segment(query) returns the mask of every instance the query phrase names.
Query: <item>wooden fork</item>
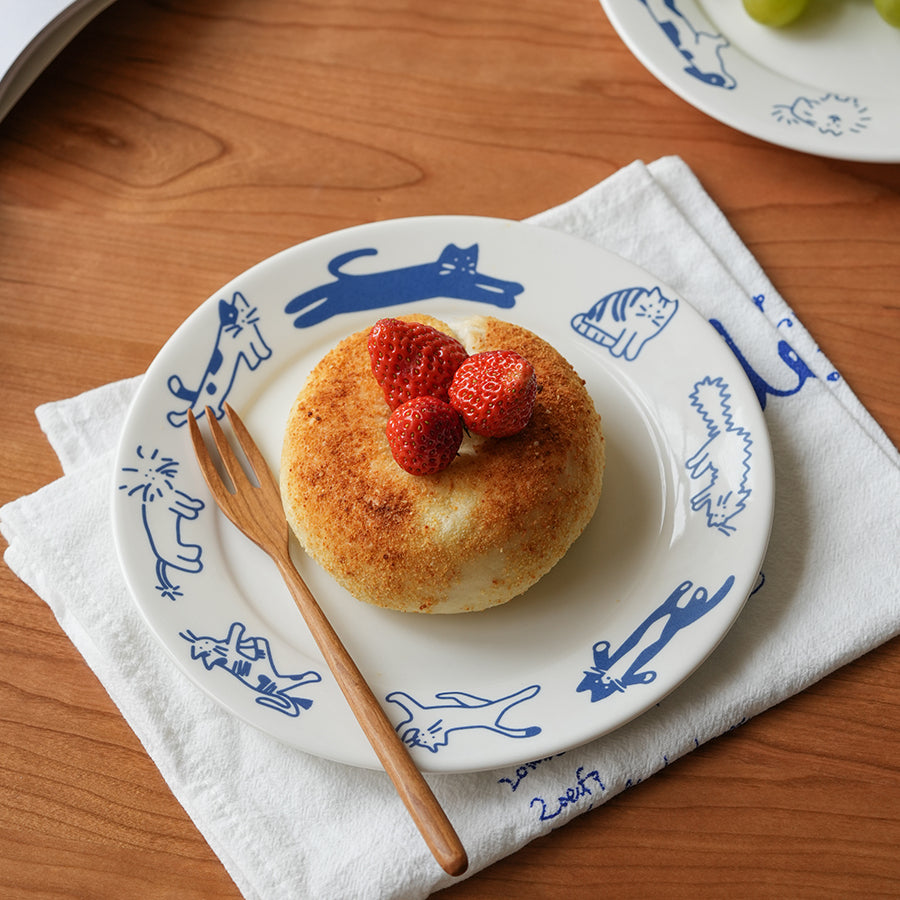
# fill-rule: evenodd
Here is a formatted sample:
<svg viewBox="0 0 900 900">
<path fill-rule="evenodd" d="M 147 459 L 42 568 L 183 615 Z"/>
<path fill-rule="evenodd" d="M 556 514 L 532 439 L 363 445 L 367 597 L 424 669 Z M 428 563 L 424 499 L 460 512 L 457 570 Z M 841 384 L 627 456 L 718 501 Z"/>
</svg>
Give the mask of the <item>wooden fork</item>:
<svg viewBox="0 0 900 900">
<path fill-rule="evenodd" d="M 467 855 L 456 832 L 364 678 L 292 562 L 289 547 L 290 533 L 277 483 L 264 458 L 242 421 L 229 405 L 224 406 L 236 438 L 259 484 L 254 484 L 227 439 L 212 410 L 206 407 L 206 417 L 215 446 L 234 487 L 233 491 L 223 482 L 214 464 L 193 413 L 189 413 L 190 434 L 203 476 L 218 506 L 234 524 L 272 558 L 284 579 L 317 644 L 363 730 L 433 855 L 447 873 L 456 876 L 464 873 L 468 865 Z"/>
</svg>

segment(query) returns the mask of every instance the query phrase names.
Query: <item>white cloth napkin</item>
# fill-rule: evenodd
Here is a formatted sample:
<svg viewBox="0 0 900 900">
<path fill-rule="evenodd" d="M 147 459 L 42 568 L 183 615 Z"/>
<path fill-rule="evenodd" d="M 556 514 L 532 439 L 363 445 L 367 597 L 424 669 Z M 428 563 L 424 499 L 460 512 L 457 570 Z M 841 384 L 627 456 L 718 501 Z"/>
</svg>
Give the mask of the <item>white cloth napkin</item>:
<svg viewBox="0 0 900 900">
<path fill-rule="evenodd" d="M 609 736 L 563 755 L 508 770 L 428 778 L 469 851 L 471 874 L 636 783 L 694 748 L 793 694 L 900 631 L 900 598 L 896 589 L 896 563 L 900 539 L 900 459 L 896 450 L 813 342 L 686 165 L 671 156 L 648 165 L 634 163 L 575 199 L 533 218 L 533 222 L 586 238 L 636 262 L 684 295 L 705 317 L 719 321 L 756 374 L 773 443 L 776 471 L 776 515 L 761 588 L 753 595 L 732 631 L 695 675 L 652 710 Z M 0 526 L 9 543 L 4 559 L 47 603 L 130 724 L 177 797 L 247 898 L 422 898 L 452 882 L 433 861 L 383 773 L 344 767 L 286 747 L 226 713 L 171 665 L 164 650 L 148 632 L 120 574 L 111 535 L 109 504 L 114 447 L 137 378 L 37 409 L 39 420 L 63 465 L 65 477 L 0 509 Z M 786 361 L 778 346 L 783 339 L 794 352 Z M 801 381 L 798 357 L 814 376 Z"/>
</svg>

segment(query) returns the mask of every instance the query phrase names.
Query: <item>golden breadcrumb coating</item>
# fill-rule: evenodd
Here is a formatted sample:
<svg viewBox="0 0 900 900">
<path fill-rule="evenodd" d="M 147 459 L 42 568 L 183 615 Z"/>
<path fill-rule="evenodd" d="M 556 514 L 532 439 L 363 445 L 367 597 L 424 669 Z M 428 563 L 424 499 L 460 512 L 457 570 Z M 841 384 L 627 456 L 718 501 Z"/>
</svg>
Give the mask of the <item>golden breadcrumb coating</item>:
<svg viewBox="0 0 900 900">
<path fill-rule="evenodd" d="M 556 564 L 591 520 L 600 496 L 605 459 L 600 420 L 584 384 L 568 362 L 546 342 L 520 326 L 489 317 L 473 316 L 453 328 L 426 315 L 402 317 L 423 322 L 459 338 L 469 353 L 493 349 L 512 349 L 531 361 L 540 387 L 531 421 L 520 434 L 498 439 L 467 436 L 454 463 L 435 475 L 417 476 L 406 473 L 394 461 L 384 433 L 390 411 L 371 372 L 367 346 L 368 329 L 349 336 L 328 353 L 314 369 L 292 407 L 285 434 L 281 464 L 281 490 L 288 520 L 302 547 L 357 599 L 396 610 L 439 613 L 476 611 L 500 604 L 525 591 Z"/>
</svg>

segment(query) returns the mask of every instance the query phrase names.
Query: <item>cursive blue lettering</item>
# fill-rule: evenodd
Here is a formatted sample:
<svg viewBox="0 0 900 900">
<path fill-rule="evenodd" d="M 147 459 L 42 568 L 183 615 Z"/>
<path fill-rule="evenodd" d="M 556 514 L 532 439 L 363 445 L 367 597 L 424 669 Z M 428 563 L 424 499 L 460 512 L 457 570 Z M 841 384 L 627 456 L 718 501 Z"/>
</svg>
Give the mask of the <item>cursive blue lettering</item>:
<svg viewBox="0 0 900 900">
<path fill-rule="evenodd" d="M 511 792 L 515 792 L 521 783 L 528 775 L 542 764 L 560 756 L 564 755 L 564 753 L 560 753 L 555 755 L 529 762 L 521 765 L 516 768 L 513 778 L 506 777 L 498 779 L 498 784 L 506 783 L 509 784 Z"/>
<path fill-rule="evenodd" d="M 580 767 L 575 771 L 576 784 L 568 787 L 565 792 L 549 804 L 544 798 L 534 796 L 529 807 L 540 807 L 540 821 L 548 821 L 556 818 L 566 809 L 584 798 L 593 796 L 595 791 L 604 792 L 605 788 L 596 769 L 584 775 L 584 767 Z"/>
</svg>

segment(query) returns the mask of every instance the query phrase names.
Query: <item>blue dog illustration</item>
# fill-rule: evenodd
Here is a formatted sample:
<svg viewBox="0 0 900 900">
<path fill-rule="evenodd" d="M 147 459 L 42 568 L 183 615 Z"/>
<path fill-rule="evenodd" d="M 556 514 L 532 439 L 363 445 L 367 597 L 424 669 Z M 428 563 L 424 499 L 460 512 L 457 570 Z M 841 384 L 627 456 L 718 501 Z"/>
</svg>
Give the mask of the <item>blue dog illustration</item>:
<svg viewBox="0 0 900 900">
<path fill-rule="evenodd" d="M 253 691 L 261 695 L 256 698 L 257 703 L 292 717 L 298 716 L 301 709 L 310 709 L 313 700 L 291 696 L 290 692 L 304 685 L 316 683 L 322 680 L 318 673 L 311 670 L 298 675 L 282 675 L 276 670 L 268 639 L 260 637 L 245 637 L 245 624 L 236 621 L 232 623 L 225 638 L 219 639 L 209 636 L 197 636 L 190 630 L 180 633 L 181 637 L 191 644 L 191 657 L 202 661 L 208 671 L 217 666 L 224 669 Z"/>
<path fill-rule="evenodd" d="M 726 71 L 721 53 L 731 44 L 722 34 L 699 31 L 678 8 L 675 0 L 637 0 L 643 4 L 666 36 L 686 62 L 684 72 L 709 85 L 730 90 L 735 88 L 736 80 Z"/>
<path fill-rule="evenodd" d="M 344 267 L 359 257 L 376 255 L 378 251 L 372 247 L 355 250 L 336 256 L 328 265 L 328 270 L 335 280 L 309 290 L 291 300 L 284 309 L 287 314 L 298 314 L 294 320 L 295 328 L 305 328 L 317 324 L 337 314 L 372 309 L 439 297 L 454 298 L 486 303 L 502 308 L 511 308 L 524 287 L 519 283 L 494 278 L 477 271 L 478 244 L 463 249 L 449 243 L 442 251 L 437 261 L 390 270 L 356 274 L 344 271 Z"/>
<path fill-rule="evenodd" d="M 204 568 L 201 560 L 202 548 L 183 539 L 182 526 L 186 520 L 196 520 L 205 503 L 175 488 L 174 480 L 180 464 L 171 457 L 161 456 L 157 448 L 146 457 L 142 446 L 136 448 L 137 465 L 121 468 L 127 479 L 117 487 L 129 496 L 139 496 L 141 503 L 141 513 L 144 529 L 156 560 L 157 589 L 163 597 L 173 600 L 182 595 L 180 587 L 169 578 L 169 569 L 190 573 L 200 572 Z"/>
<path fill-rule="evenodd" d="M 633 362 L 648 341 L 657 336 L 671 320 L 678 308 L 678 301 L 664 296 L 658 286 L 651 290 L 641 287 L 632 287 L 613 292 L 598 300 L 588 313 L 575 315 L 571 323 L 574 330 L 590 340 L 608 349 L 612 356 Z"/>
<path fill-rule="evenodd" d="M 708 526 L 717 529 L 728 536 L 737 529 L 730 521 L 745 508 L 752 491 L 746 486 L 749 478 L 752 441 L 749 432 L 734 423 L 727 384 L 720 378 L 707 378 L 696 383 L 690 395 L 691 404 L 701 416 L 707 431 L 707 441 L 684 463 L 691 479 L 700 482 L 702 486 L 690 498 L 691 508 L 695 511 L 705 510 Z"/>
<path fill-rule="evenodd" d="M 688 597 L 688 593 L 693 587 L 693 582 L 687 580 L 681 583 L 660 606 L 653 610 L 622 644 L 613 651 L 608 641 L 599 641 L 593 647 L 594 666 L 583 673 L 584 677 L 577 688 L 576 692 L 589 692 L 592 703 L 626 690 L 633 685 L 645 685 L 655 680 L 657 672 L 647 667 L 652 660 L 679 632 L 692 624 L 716 606 L 729 592 L 734 582 L 734 576 L 729 576 L 715 594 L 710 597 L 705 587 L 699 587 Z"/>
<path fill-rule="evenodd" d="M 273 353 L 263 339 L 258 326 L 259 318 L 257 309 L 251 306 L 241 293 L 235 292 L 231 302 L 220 300 L 218 306 L 219 322 L 213 350 L 195 388 L 188 388 L 177 374 L 172 374 L 168 380 L 169 391 L 178 399 L 186 402 L 188 406 L 168 412 L 167 418 L 174 427 L 182 427 L 186 422 L 189 409 L 200 419 L 207 405 L 212 407 L 217 418 L 224 416 L 224 405 L 232 388 L 242 361 L 252 371 Z"/>
<path fill-rule="evenodd" d="M 762 378 L 742 353 L 731 336 L 719 320 L 711 319 L 710 324 L 719 332 L 742 366 L 753 388 L 762 409 L 765 410 L 768 396 L 785 397 L 798 393 L 807 380 L 817 378 L 787 341 L 779 340 L 777 346 L 777 354 L 786 367 L 796 375 L 796 384 L 783 388 L 775 387 Z"/>
<path fill-rule="evenodd" d="M 448 743 L 450 733 L 454 731 L 479 728 L 486 729 L 511 738 L 528 738 L 539 734 L 542 730 L 537 726 L 514 728 L 501 724 L 500 720 L 512 707 L 533 698 L 540 692 L 540 685 L 533 685 L 493 701 L 463 692 L 443 692 L 435 695 L 435 699 L 446 702 L 437 705 L 425 706 L 404 692 L 394 691 L 385 698 L 403 708 L 407 716 L 396 728 L 404 742 L 411 747 L 421 747 L 435 753 Z"/>
</svg>

